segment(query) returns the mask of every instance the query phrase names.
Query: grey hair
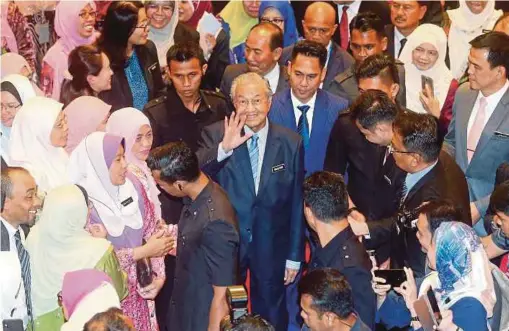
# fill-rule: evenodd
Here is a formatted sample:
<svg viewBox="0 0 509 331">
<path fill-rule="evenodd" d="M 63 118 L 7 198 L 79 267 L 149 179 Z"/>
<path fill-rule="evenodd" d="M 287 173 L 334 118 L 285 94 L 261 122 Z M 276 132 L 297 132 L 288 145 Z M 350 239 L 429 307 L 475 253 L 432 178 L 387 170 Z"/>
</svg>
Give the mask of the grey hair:
<svg viewBox="0 0 509 331">
<path fill-rule="evenodd" d="M 12 174 L 16 172 L 23 172 L 29 174 L 27 170 L 21 167 L 8 167 L 2 169 L 1 172 L 0 195 L 0 211 L 3 212 L 5 202 L 6 198 L 11 198 L 12 196 L 13 181 L 12 180 Z"/>
<path fill-rule="evenodd" d="M 237 86 L 242 85 L 248 83 L 252 83 L 259 84 L 264 86 L 266 90 L 266 95 L 269 100 L 272 96 L 272 91 L 269 84 L 268 80 L 267 80 L 260 75 L 256 73 L 252 72 L 248 72 L 240 75 L 234 79 L 231 88 L 230 95 L 232 100 L 235 99 Z"/>
</svg>

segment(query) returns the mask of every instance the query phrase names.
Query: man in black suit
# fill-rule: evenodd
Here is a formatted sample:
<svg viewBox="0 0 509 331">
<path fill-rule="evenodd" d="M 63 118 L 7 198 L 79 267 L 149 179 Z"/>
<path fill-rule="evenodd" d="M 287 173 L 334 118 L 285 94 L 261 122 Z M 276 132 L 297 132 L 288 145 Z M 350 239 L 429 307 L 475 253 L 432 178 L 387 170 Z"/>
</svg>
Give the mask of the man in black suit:
<svg viewBox="0 0 509 331">
<path fill-rule="evenodd" d="M 320 268 L 333 268 L 339 270 L 346 278 L 352 289 L 355 310 L 364 323 L 374 329 L 375 323 L 376 301 L 375 293 L 370 289 L 371 283 L 371 262 L 365 248 L 355 235 L 350 227 L 347 217 L 349 210 L 349 198 L 345 184 L 341 175 L 324 171 L 320 171 L 313 174 L 304 181 L 304 213 L 308 224 L 317 234 L 319 241 L 318 246 L 314 252 L 310 264 L 310 271 Z"/>
<path fill-rule="evenodd" d="M 319 43 L 326 47 L 327 51 L 326 76 L 321 88 L 328 91 L 335 76 L 344 71 L 355 62 L 349 53 L 332 40 L 332 38 L 338 26 L 334 23 L 336 14 L 333 6 L 325 2 L 314 2 L 308 6 L 302 23 L 304 30 L 304 36 L 306 40 L 314 41 Z M 288 46 L 283 51 L 280 61 L 281 64 L 286 64 L 290 61 L 293 50 L 293 46 Z"/>
<path fill-rule="evenodd" d="M 429 1 L 393 0 L 390 7 L 391 9 L 391 23 L 385 27 L 386 34 L 388 38 L 388 48 L 387 52 L 395 58 L 399 58 L 400 54 L 406 43 L 407 39 L 410 35 L 419 25 L 426 13 L 429 5 Z"/>
<path fill-rule="evenodd" d="M 361 13 L 354 18 L 350 24 L 351 38 L 350 49 L 356 62 L 345 71 L 336 76 L 330 87 L 329 92 L 348 99 L 352 104 L 359 95 L 359 88 L 355 72 L 358 67 L 370 56 L 378 54 L 383 54 L 387 48 L 387 37 L 385 36 L 384 25 L 379 16 L 371 12 Z M 399 79 L 400 91 L 398 95 L 398 101 L 400 105 L 405 106 L 405 71 L 403 63 L 396 60 L 395 62 Z"/>
<path fill-rule="evenodd" d="M 246 40 L 246 44 L 245 53 L 246 63 L 242 64 L 232 64 L 227 67 L 222 78 L 220 90 L 226 96 L 230 97 L 232 84 L 235 78 L 247 72 L 254 72 L 262 76 L 269 82 L 272 94 L 286 89 L 289 87 L 287 70 L 285 66 L 278 64 L 283 50 L 283 34 L 280 28 L 273 24 L 265 21 L 254 26 L 251 30 Z"/>
<path fill-rule="evenodd" d="M 298 134 L 288 129 L 270 123 L 267 118 L 271 103 L 271 91 L 266 80 L 256 73 L 246 73 L 236 78 L 232 85 L 232 98 L 237 111 L 224 123 L 216 123 L 204 129 L 198 153 L 202 169 L 214 178 L 226 191 L 238 217 L 240 230 L 240 268 L 241 278 L 245 279 L 247 270 L 250 270 L 251 304 L 253 312 L 260 315 L 274 325 L 277 331 L 287 331 L 288 315 L 286 308 L 285 286 L 293 282 L 298 272 L 304 253 L 304 231 L 302 189 L 304 174 L 304 156 L 302 140 Z"/>
<path fill-rule="evenodd" d="M 349 219 L 354 232 L 358 235 L 369 235 L 368 243 L 375 246 L 390 241 L 391 245 L 391 268 L 411 267 L 416 277 L 423 277 L 425 273 L 426 257 L 422 250 L 416 235 L 417 229 L 415 224 L 420 208 L 426 202 L 443 199 L 448 199 L 461 209 L 461 221 L 471 225 L 468 186 L 463 172 L 450 156 L 441 150 L 442 141 L 439 137 L 437 119 L 430 115 L 424 114 L 419 114 L 409 111 L 403 111 L 398 114 L 393 125 L 393 136 L 390 148 L 397 166 L 407 173 L 400 195 L 401 201 L 398 213 L 393 216 L 377 222 L 370 222 L 366 224 L 364 216 L 354 211 Z"/>
</svg>

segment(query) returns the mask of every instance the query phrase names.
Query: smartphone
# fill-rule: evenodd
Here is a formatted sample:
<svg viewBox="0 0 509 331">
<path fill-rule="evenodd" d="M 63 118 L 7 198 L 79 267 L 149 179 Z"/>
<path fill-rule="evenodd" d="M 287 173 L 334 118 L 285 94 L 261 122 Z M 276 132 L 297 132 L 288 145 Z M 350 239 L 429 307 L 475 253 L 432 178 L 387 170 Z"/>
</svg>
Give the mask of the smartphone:
<svg viewBox="0 0 509 331">
<path fill-rule="evenodd" d="M 403 269 L 389 269 L 385 270 L 375 270 L 374 272 L 374 276 L 382 278 L 386 280 L 386 284 L 391 285 L 391 287 L 400 287 L 403 282 L 406 281 L 406 275 Z"/>
<path fill-rule="evenodd" d="M 419 299 L 414 302 L 414 308 L 417 315 L 424 331 L 434 331 L 438 326 L 441 320 L 440 312 L 433 292 L 431 287 L 426 294 L 419 297 Z M 435 309 L 437 310 L 435 313 Z"/>
<path fill-rule="evenodd" d="M 421 79 L 422 89 L 423 93 L 428 97 L 433 97 L 434 95 L 434 86 L 433 79 L 430 77 L 423 75 L 421 75 Z M 431 96 L 428 96 L 426 92 L 426 85 L 429 86 L 430 89 L 432 94 Z"/>
</svg>

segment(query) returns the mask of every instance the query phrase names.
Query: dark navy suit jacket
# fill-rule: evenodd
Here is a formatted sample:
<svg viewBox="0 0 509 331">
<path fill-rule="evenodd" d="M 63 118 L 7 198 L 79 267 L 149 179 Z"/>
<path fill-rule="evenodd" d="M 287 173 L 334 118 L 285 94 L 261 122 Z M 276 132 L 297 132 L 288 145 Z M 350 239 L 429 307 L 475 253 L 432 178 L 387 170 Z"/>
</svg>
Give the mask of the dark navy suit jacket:
<svg viewBox="0 0 509 331">
<path fill-rule="evenodd" d="M 304 228 L 302 187 L 304 176 L 303 144 L 299 135 L 283 127 L 269 123 L 268 137 L 262 166 L 258 193 L 256 195 L 248 150 L 246 142 L 234 150 L 232 155 L 222 162 L 217 162 L 218 146 L 224 136 L 224 123 L 220 121 L 204 128 L 197 153 L 201 168 L 224 188 L 236 212 L 239 222 L 241 242 L 240 247 L 240 261 L 248 256 L 250 268 L 255 268 L 267 276 L 274 275 L 284 275 L 285 260 L 303 261 L 304 253 Z"/>
<path fill-rule="evenodd" d="M 309 146 L 305 153 L 305 171 L 307 176 L 317 171 L 323 170 L 327 146 L 329 139 L 330 133 L 339 114 L 348 107 L 348 100 L 319 89 L 317 95 L 314 108 Z M 278 124 L 297 132 L 297 126 L 292 101 L 290 88 L 277 93 L 273 97 L 269 118 L 272 123 Z"/>
</svg>

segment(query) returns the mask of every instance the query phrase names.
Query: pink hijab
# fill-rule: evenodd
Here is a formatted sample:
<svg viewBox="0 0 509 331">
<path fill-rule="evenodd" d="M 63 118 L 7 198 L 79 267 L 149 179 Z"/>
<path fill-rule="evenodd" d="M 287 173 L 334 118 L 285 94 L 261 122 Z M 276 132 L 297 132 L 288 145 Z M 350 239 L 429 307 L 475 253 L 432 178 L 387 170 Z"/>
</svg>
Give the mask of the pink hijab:
<svg viewBox="0 0 509 331">
<path fill-rule="evenodd" d="M 18 51 L 17 42 L 14 34 L 8 22 L 8 14 L 9 6 L 11 3 L 6 1 L 2 1 L 1 6 L 1 38 L 6 41 L 9 51 L 17 53 Z"/>
<path fill-rule="evenodd" d="M 86 136 L 95 131 L 104 131 L 104 127 L 100 130 L 100 126 L 110 112 L 111 106 L 105 103 L 101 100 L 92 96 L 81 96 L 72 101 L 64 110 L 65 115 L 66 113 L 69 128 L 67 144 L 65 148 L 69 155 L 75 148 Z"/>
<path fill-rule="evenodd" d="M 0 64 L 1 78 L 3 79 L 5 76 L 13 74 L 20 74 L 24 66 L 29 70 L 31 69 L 29 64 L 24 57 L 17 53 L 10 52 L 4 54 L 0 56 Z"/>
<path fill-rule="evenodd" d="M 110 116 L 106 126 L 106 132 L 112 134 L 120 136 L 125 138 L 125 155 L 128 163 L 140 169 L 144 176 L 144 178 L 139 178 L 143 184 L 151 201 L 154 205 L 155 214 L 159 221 L 161 218 L 161 204 L 158 197 L 160 193 L 153 178 L 152 174 L 145 161 L 142 161 L 136 158 L 132 152 L 132 148 L 135 142 L 136 137 L 142 125 L 150 125 L 148 118 L 141 112 L 137 109 L 131 107 L 127 107 L 116 111 Z M 136 171 L 132 172 L 139 177 Z"/>
<path fill-rule="evenodd" d="M 80 22 L 79 14 L 82 9 L 89 4 L 94 10 L 97 8 L 93 0 L 86 0 L 84 1 L 60 1 L 56 8 L 54 24 L 56 33 L 60 38 L 48 51 L 42 61 L 50 65 L 54 71 L 52 98 L 59 100 L 61 87 L 64 77 L 64 73 L 68 68 L 68 56 L 71 51 L 78 46 L 82 45 L 93 44 L 98 34 L 94 32 L 89 38 L 84 38 L 79 34 L 78 29 Z"/>
</svg>

